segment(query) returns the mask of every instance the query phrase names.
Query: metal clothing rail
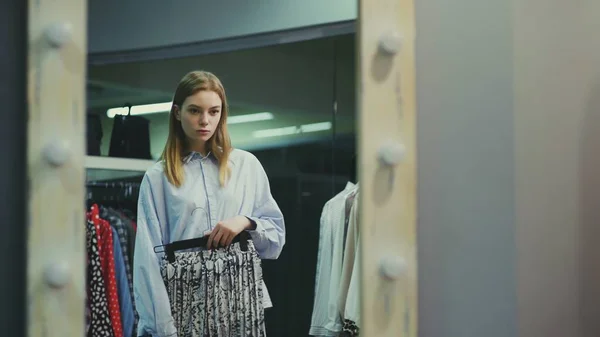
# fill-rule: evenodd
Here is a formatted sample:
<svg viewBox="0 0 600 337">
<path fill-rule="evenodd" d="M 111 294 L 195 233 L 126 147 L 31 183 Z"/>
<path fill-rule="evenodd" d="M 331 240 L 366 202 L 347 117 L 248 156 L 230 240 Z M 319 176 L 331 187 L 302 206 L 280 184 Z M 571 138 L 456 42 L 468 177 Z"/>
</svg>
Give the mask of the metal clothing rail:
<svg viewBox="0 0 600 337">
<path fill-rule="evenodd" d="M 92 181 L 86 183 L 87 201 L 91 200 L 101 202 L 131 202 L 129 201 L 137 202 L 141 183 L 137 182 L 102 182 Z"/>
</svg>

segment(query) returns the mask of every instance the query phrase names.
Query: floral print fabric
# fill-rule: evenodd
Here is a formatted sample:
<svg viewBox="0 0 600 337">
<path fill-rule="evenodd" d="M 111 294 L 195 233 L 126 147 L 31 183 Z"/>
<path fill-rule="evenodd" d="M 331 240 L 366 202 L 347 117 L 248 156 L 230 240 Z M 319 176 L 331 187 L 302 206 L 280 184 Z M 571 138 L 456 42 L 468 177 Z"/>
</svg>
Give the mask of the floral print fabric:
<svg viewBox="0 0 600 337">
<path fill-rule="evenodd" d="M 249 241 L 247 251 L 242 251 L 238 242 L 226 248 L 188 252 L 177 252 L 173 264 L 163 257 L 161 272 L 170 301 L 171 309 L 179 337 L 266 337 L 264 316 L 261 261 L 253 244 Z"/>
<path fill-rule="evenodd" d="M 354 321 L 347 319 L 345 319 L 343 329 L 341 334 L 340 337 L 358 337 L 359 335 L 359 328 Z"/>
<path fill-rule="evenodd" d="M 94 223 L 88 221 L 86 226 L 87 242 L 87 250 L 89 259 L 87 269 L 87 279 L 90 286 L 89 291 L 90 323 L 89 329 L 87 335 L 89 337 L 113 337 L 114 335 L 112 326 L 108 310 L 108 304 L 105 289 L 104 277 L 103 277 L 98 246 L 97 233 Z"/>
</svg>

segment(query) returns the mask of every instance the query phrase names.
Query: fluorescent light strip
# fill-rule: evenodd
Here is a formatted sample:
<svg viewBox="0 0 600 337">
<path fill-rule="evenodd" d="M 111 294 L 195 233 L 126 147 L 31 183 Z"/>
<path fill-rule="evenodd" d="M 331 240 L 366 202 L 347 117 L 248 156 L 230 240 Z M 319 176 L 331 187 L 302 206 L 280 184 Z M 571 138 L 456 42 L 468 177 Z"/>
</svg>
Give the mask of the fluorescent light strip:
<svg viewBox="0 0 600 337">
<path fill-rule="evenodd" d="M 160 103 L 131 106 L 131 115 L 139 115 L 169 112 L 173 102 L 166 102 L 164 103 Z M 273 114 L 269 112 L 260 112 L 260 113 L 230 116 L 228 118 L 228 125 L 270 120 L 274 119 Z M 117 115 L 127 115 L 129 112 L 127 107 L 121 107 L 117 108 L 112 108 L 107 110 L 107 115 L 109 118 L 113 118 Z"/>
<path fill-rule="evenodd" d="M 331 130 L 332 126 L 332 122 L 323 122 L 319 123 L 306 124 L 299 126 L 292 126 L 279 128 L 259 130 L 252 132 L 253 137 L 258 138 L 263 138 L 285 136 L 296 134 L 308 133 Z"/>
<path fill-rule="evenodd" d="M 164 103 L 159 103 L 140 105 L 136 105 L 131 107 L 131 115 L 139 115 L 148 114 L 169 112 L 172 106 L 172 102 L 166 102 Z M 112 108 L 107 110 L 107 116 L 110 118 L 114 118 L 117 114 L 123 115 L 127 115 L 129 112 L 127 107 L 119 107 L 117 108 Z"/>
<path fill-rule="evenodd" d="M 263 138 L 290 135 L 294 134 L 299 133 L 299 129 L 295 125 L 290 127 L 276 128 L 272 129 L 268 129 L 253 131 L 253 136 L 256 138 Z"/>
<path fill-rule="evenodd" d="M 301 125 L 300 128 L 301 132 L 304 133 L 312 132 L 325 131 L 329 130 L 333 127 L 331 122 L 320 122 L 322 123 L 317 123 Z"/>
<path fill-rule="evenodd" d="M 227 124 L 231 125 L 234 124 L 239 124 L 244 123 L 262 121 L 275 119 L 272 113 L 268 112 L 260 112 L 262 113 L 246 114 L 244 115 L 228 116 L 227 120 Z"/>
</svg>

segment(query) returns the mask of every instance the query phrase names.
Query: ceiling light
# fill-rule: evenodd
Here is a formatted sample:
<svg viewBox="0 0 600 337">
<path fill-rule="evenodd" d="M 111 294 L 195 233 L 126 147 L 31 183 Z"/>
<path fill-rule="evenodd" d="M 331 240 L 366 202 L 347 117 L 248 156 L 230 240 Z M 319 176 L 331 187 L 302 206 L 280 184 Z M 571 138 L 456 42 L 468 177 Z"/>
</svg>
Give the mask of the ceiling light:
<svg viewBox="0 0 600 337">
<path fill-rule="evenodd" d="M 290 135 L 298 133 L 299 129 L 295 126 L 290 126 L 292 127 L 286 127 L 270 129 L 258 130 L 253 132 L 253 136 L 257 138 L 261 138 L 272 137 Z"/>
<path fill-rule="evenodd" d="M 270 120 L 274 119 L 274 117 L 272 113 L 268 112 L 260 112 L 262 113 L 246 114 L 244 115 L 228 116 L 227 120 L 227 124 L 236 124 L 252 122 Z"/>
<path fill-rule="evenodd" d="M 158 103 L 132 106 L 130 114 L 133 115 L 139 115 L 148 114 L 169 112 L 172 106 L 172 102 L 167 102 L 163 103 Z M 130 113 L 128 107 L 119 107 L 117 108 L 112 108 L 107 110 L 107 115 L 109 118 L 113 118 L 117 115 L 126 115 Z"/>
<path fill-rule="evenodd" d="M 279 128 L 259 130 L 253 132 L 253 137 L 258 138 L 262 138 L 284 136 L 298 134 L 315 132 L 331 130 L 332 126 L 332 122 L 322 122 L 318 123 L 307 124 L 299 126 L 292 126 Z"/>
<path fill-rule="evenodd" d="M 133 115 L 139 115 L 170 112 L 172 106 L 172 102 L 166 102 L 164 103 L 158 103 L 132 106 L 130 114 Z M 228 116 L 228 124 L 237 124 L 260 121 L 271 120 L 275 118 L 271 112 L 261 112 L 259 113 L 249 114 L 232 116 Z M 117 115 L 126 115 L 130 113 L 128 107 L 119 107 L 117 108 L 112 108 L 107 110 L 107 115 L 109 118 L 113 118 Z"/>
<path fill-rule="evenodd" d="M 302 133 L 314 132 L 330 130 L 332 127 L 332 123 L 330 122 L 320 122 L 322 123 L 317 123 L 301 125 L 300 129 Z"/>
</svg>

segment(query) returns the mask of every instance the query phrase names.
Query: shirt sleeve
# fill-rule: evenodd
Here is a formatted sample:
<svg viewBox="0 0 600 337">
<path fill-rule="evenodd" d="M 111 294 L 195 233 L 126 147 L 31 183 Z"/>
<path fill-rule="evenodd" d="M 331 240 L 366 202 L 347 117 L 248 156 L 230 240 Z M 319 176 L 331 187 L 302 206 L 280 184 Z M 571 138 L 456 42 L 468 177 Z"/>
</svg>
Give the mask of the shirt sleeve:
<svg viewBox="0 0 600 337">
<path fill-rule="evenodd" d="M 279 256 L 285 244 L 285 224 L 283 215 L 278 205 L 271 194 L 270 186 L 268 178 L 264 169 L 256 157 L 254 163 L 251 178 L 254 182 L 255 196 L 254 205 L 252 213 L 248 218 L 256 224 L 256 228 L 249 231 L 259 255 L 262 259 L 277 259 Z"/>
<path fill-rule="evenodd" d="M 332 281 L 335 270 L 334 266 L 335 254 L 335 245 L 334 234 L 332 229 L 331 218 L 332 213 L 330 201 L 324 205 L 321 215 L 320 223 L 319 248 L 318 248 L 313 309 L 311 320 L 311 325 L 309 331 L 309 335 L 318 337 L 327 336 L 337 336 L 342 328 L 340 321 L 337 306 L 331 306 L 329 302 L 331 297 L 330 288 L 332 287 L 337 288 L 338 284 Z"/>
<path fill-rule="evenodd" d="M 360 265 L 359 261 L 360 251 L 360 234 L 358 224 L 358 214 L 359 196 L 357 195 L 354 200 L 350 214 L 350 222 L 347 235 L 342 268 L 342 280 L 339 289 L 338 297 L 339 301 L 340 315 L 346 320 L 350 320 L 360 327 Z"/>
<path fill-rule="evenodd" d="M 138 203 L 137 230 L 135 244 L 133 271 L 134 296 L 137 310 L 139 315 L 138 330 L 138 335 L 150 334 L 157 337 L 178 336 L 171 313 L 168 295 L 161 275 L 159 255 L 154 252 L 154 247 L 162 244 L 162 232 L 156 206 L 162 204 L 160 194 L 154 194 L 152 186 L 146 173 L 143 179 L 140 188 Z"/>
</svg>

